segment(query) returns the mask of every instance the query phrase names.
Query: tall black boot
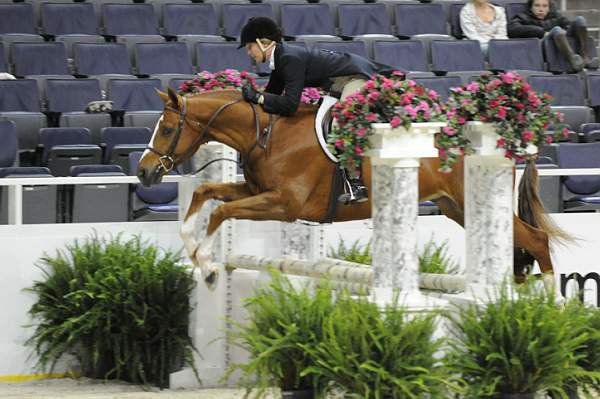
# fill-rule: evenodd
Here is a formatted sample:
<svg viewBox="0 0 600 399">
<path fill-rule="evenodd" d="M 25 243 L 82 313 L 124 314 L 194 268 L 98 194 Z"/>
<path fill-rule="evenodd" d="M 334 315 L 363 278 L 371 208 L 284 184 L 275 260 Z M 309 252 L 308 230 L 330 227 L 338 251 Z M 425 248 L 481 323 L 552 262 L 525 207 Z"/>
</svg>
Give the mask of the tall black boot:
<svg viewBox="0 0 600 399">
<path fill-rule="evenodd" d="M 559 51 L 568 59 L 570 66 L 571 64 L 572 71 L 577 72 L 581 71 L 584 67 L 584 63 L 582 57 L 574 52 L 574 51 L 568 42 L 566 33 L 562 32 L 557 35 L 553 38 Z"/>
<path fill-rule="evenodd" d="M 361 178 L 348 179 L 348 172 L 344 169 L 342 169 L 343 183 L 345 192 L 338 197 L 338 201 L 347 205 L 353 203 L 357 203 L 366 202 L 368 199 L 368 191 Z"/>
<path fill-rule="evenodd" d="M 600 63 L 598 57 L 590 58 L 588 31 L 585 26 L 577 26 L 575 29 L 575 34 L 579 44 L 581 50 L 581 54 L 583 58 L 586 69 L 599 69 Z"/>
</svg>

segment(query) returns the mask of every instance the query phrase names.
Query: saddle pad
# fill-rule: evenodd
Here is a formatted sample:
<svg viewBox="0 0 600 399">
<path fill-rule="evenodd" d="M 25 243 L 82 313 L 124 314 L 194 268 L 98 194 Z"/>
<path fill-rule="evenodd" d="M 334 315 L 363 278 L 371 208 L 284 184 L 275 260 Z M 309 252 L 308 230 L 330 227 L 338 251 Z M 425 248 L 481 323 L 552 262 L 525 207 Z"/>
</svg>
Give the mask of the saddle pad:
<svg viewBox="0 0 600 399">
<path fill-rule="evenodd" d="M 317 139 L 323 151 L 328 158 L 335 163 L 339 162 L 338 161 L 337 157 L 331 153 L 326 142 L 323 127 L 323 122 L 326 117 L 330 116 L 330 110 L 333 106 L 338 100 L 337 98 L 329 96 L 323 96 L 323 98 L 315 119 L 315 130 L 317 137 Z"/>
</svg>

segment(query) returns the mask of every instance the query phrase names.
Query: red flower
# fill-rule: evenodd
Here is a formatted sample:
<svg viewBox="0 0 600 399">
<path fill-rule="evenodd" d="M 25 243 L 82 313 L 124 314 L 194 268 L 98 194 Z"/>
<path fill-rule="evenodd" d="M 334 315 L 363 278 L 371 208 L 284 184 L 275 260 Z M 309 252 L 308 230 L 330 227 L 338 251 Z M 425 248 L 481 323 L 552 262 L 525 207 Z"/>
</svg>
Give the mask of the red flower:
<svg viewBox="0 0 600 399">
<path fill-rule="evenodd" d="M 530 131 L 531 130 L 527 130 L 522 133 L 522 140 L 526 143 L 530 141 L 534 138 L 535 135 L 534 132 Z"/>
</svg>

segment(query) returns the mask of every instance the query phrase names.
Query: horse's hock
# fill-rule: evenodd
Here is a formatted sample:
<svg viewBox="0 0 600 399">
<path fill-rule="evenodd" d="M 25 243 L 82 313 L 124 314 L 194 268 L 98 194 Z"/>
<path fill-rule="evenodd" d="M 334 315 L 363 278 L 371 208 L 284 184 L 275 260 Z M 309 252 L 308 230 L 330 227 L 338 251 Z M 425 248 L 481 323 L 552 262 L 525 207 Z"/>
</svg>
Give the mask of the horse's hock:
<svg viewBox="0 0 600 399">
<path fill-rule="evenodd" d="M 415 124 L 415 130 L 400 131 L 384 125 L 375 127 L 374 148 L 370 155 L 374 166 L 372 198 L 373 206 L 373 268 L 341 261 L 324 259 L 323 227 L 298 224 L 284 224 L 278 234 L 281 247 L 280 257 L 232 256 L 234 224 L 229 222 L 218 233 L 214 250 L 215 257 L 221 264 L 221 275 L 214 290 L 209 290 L 198 273 L 198 286 L 195 293 L 196 310 L 191 321 L 192 337 L 202 356 L 197 358 L 197 367 L 205 387 L 224 385 L 220 380 L 230 364 L 247 360 L 247 353 L 230 345 L 222 337 L 231 327 L 225 320 L 226 316 L 242 322 L 246 316 L 242 305 L 243 299 L 251 295 L 256 285 L 268 281 L 268 275 L 264 271 L 271 266 L 303 280 L 327 276 L 336 284 L 352 288 L 370 287 L 372 298 L 383 305 L 391 299 L 392 290 L 400 288 L 402 302 L 414 311 L 443 306 L 451 300 L 461 303 L 472 302 L 512 272 L 512 228 L 513 206 L 512 191 L 512 162 L 495 152 L 495 141 L 486 139 L 490 133 L 486 126 L 474 126 L 470 132 L 475 142 L 481 142 L 475 154 L 466 161 L 465 181 L 466 195 L 465 202 L 467 246 L 467 276 L 419 275 L 415 232 L 418 212 L 418 181 L 419 157 L 436 157 L 437 151 L 433 146 L 433 134 L 441 128 L 441 124 Z M 235 180 L 235 171 L 228 162 L 211 165 L 200 178 L 224 181 Z M 232 150 L 221 144 L 211 144 L 196 154 L 198 163 L 221 156 L 235 156 Z M 171 374 L 171 387 L 188 387 L 198 385 L 190 369 Z M 199 231 L 203 231 L 214 204 L 203 210 L 198 222 Z M 441 294 L 437 295 L 423 294 L 419 288 L 456 293 L 462 291 L 460 295 Z M 188 186 L 191 191 L 197 186 L 197 182 Z M 490 195 L 491 191 L 495 200 L 490 204 Z M 235 374 L 228 383 L 235 383 Z"/>
</svg>

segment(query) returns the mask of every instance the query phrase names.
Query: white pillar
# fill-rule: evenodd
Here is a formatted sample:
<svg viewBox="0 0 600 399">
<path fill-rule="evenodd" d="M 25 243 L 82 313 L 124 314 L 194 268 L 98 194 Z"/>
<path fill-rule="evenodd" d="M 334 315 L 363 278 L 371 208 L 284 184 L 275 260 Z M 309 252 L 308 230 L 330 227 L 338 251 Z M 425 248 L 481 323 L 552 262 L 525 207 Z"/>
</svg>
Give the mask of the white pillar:
<svg viewBox="0 0 600 399">
<path fill-rule="evenodd" d="M 481 122 L 468 122 L 465 135 L 471 141 L 476 154 L 465 157 L 465 169 L 464 176 L 465 198 L 466 268 L 468 286 L 478 292 L 491 287 L 498 287 L 503 280 L 513 278 L 513 174 L 514 162 L 504 157 L 504 151 L 496 148 L 496 142 L 499 137 L 495 132 L 495 125 Z"/>
<path fill-rule="evenodd" d="M 308 260 L 313 260 L 322 258 L 326 256 L 326 252 L 324 236 L 324 229 L 322 225 L 318 225 L 306 224 L 302 222 L 288 223 L 281 222 L 281 256 L 297 259 Z"/>
<path fill-rule="evenodd" d="M 437 157 L 438 153 L 434 145 L 434 135 L 446 124 L 440 123 L 414 123 L 408 131 L 402 127 L 393 129 L 388 124 L 373 124 L 374 135 L 370 138 L 373 149 L 367 154 L 371 157 L 372 171 L 372 190 L 370 194 L 372 202 L 373 236 L 372 244 L 373 258 L 373 290 L 374 300 L 382 306 L 391 302 L 394 290 L 399 289 L 401 303 L 412 309 L 430 307 L 433 299 L 423 297 L 419 292 L 418 279 L 417 230 L 419 157 Z"/>
</svg>

